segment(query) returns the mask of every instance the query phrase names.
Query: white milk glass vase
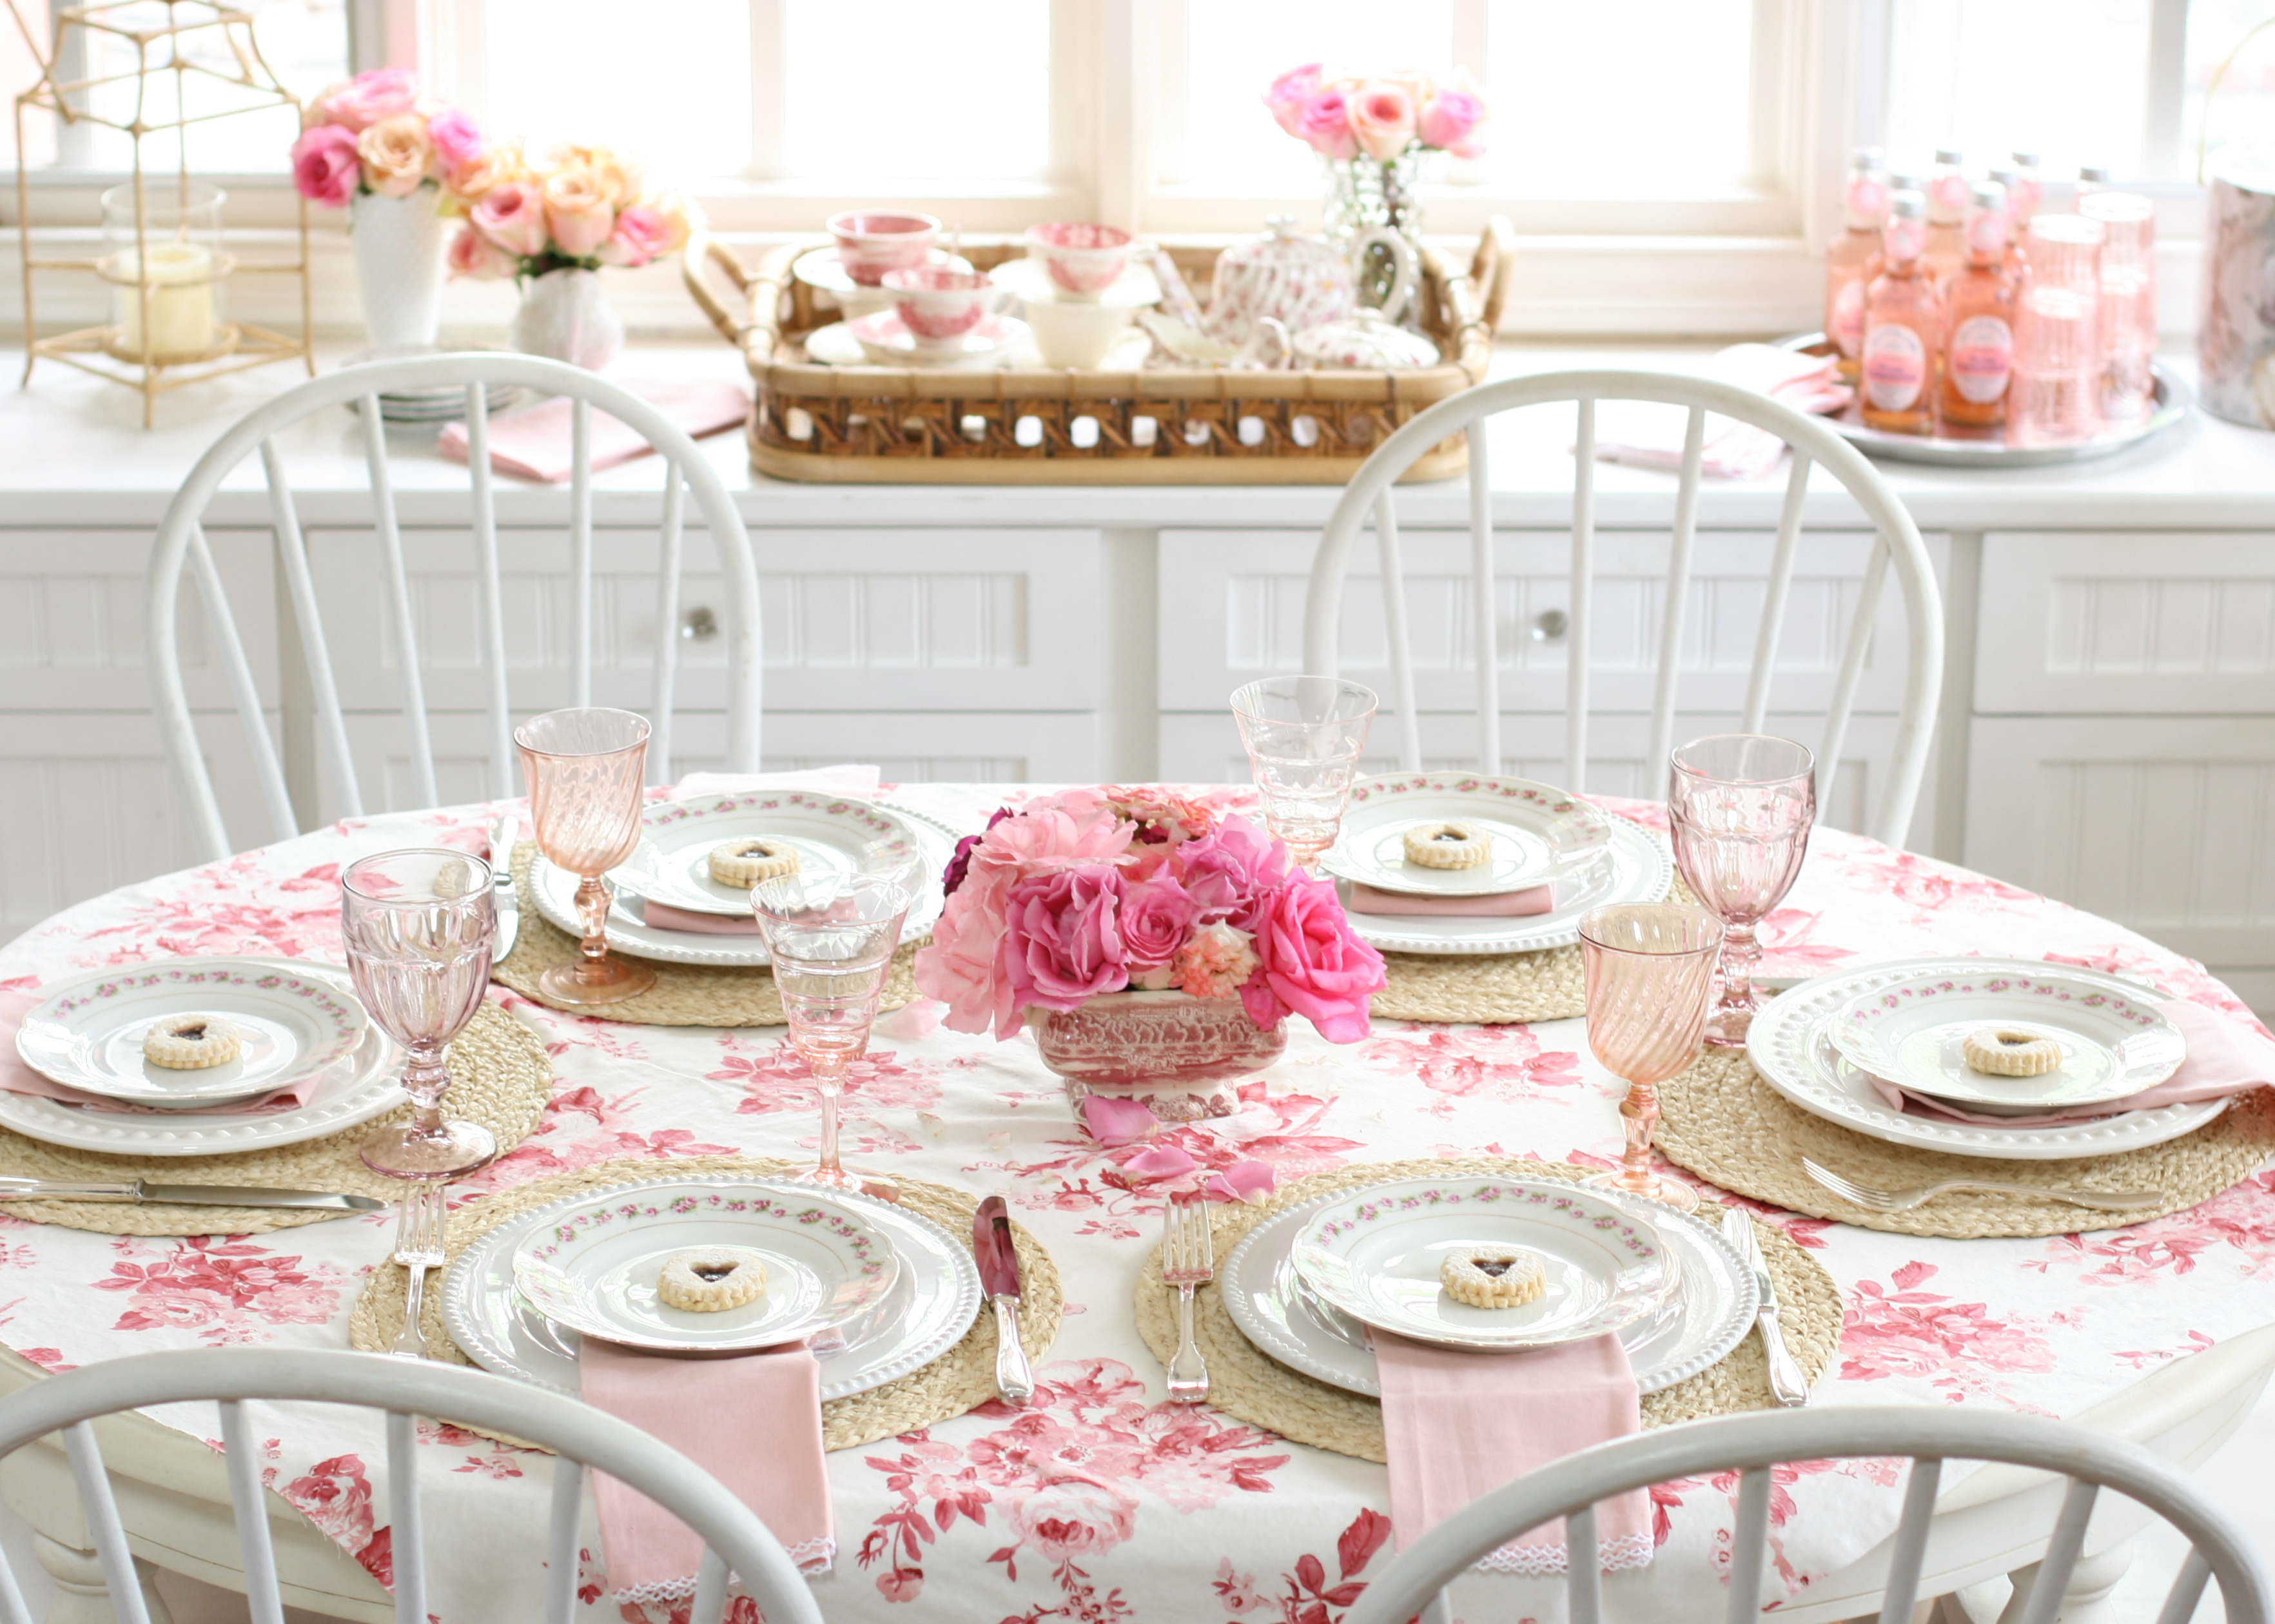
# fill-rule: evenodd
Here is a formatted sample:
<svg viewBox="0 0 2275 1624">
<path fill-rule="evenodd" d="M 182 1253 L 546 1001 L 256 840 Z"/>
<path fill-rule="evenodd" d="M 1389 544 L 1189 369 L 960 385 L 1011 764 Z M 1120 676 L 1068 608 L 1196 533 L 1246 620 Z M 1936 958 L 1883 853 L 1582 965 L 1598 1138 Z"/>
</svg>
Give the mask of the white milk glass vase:
<svg viewBox="0 0 2275 1624">
<path fill-rule="evenodd" d="M 624 325 L 604 295 L 597 270 L 562 267 L 522 283 L 522 304 L 511 327 L 510 342 L 514 350 L 560 360 L 590 370 L 602 370 L 621 351 L 624 338 Z"/>
<path fill-rule="evenodd" d="M 404 198 L 359 192 L 351 206 L 351 238 L 367 333 L 374 349 L 433 348 L 438 334 L 445 268 L 444 252 L 445 222 L 438 211 L 436 193 L 424 185 Z"/>
</svg>

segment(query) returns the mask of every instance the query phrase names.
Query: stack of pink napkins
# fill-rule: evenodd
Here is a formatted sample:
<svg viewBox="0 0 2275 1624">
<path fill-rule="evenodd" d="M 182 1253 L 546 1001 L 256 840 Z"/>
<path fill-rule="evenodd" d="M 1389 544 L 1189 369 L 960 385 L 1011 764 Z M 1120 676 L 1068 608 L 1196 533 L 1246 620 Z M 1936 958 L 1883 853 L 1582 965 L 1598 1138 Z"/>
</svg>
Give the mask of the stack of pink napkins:
<svg viewBox="0 0 2275 1624">
<path fill-rule="evenodd" d="M 566 481 L 573 472 L 572 435 L 573 400 L 561 396 L 488 420 L 488 439 L 492 466 L 500 472 L 546 482 Z M 740 427 L 747 418 L 751 400 L 737 385 L 714 381 L 635 381 L 624 385 L 694 439 Z M 602 411 L 593 410 L 590 424 L 590 465 L 595 472 L 631 461 L 654 451 L 645 436 Z M 439 448 L 445 457 L 464 463 L 469 456 L 467 425 L 462 421 L 447 425 L 441 433 Z"/>
</svg>

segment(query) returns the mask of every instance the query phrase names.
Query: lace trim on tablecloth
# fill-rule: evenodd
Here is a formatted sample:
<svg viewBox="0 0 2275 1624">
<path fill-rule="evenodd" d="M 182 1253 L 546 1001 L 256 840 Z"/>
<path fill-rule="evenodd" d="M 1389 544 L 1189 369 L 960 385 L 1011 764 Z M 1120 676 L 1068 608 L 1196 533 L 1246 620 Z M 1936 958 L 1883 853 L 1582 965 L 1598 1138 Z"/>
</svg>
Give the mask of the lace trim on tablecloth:
<svg viewBox="0 0 2275 1624">
<path fill-rule="evenodd" d="M 1568 1558 L 1564 1544 L 1526 1544 L 1512 1541 L 1495 1549 L 1473 1565 L 1478 1570 L 1536 1577 L 1560 1576 L 1567 1572 Z M 1644 1567 L 1651 1562 L 1655 1548 L 1651 1534 L 1644 1532 L 1599 1542 L 1601 1571 L 1613 1572 Z"/>
<path fill-rule="evenodd" d="M 613 1590 L 613 1599 L 631 1604 L 662 1604 L 692 1598 L 698 1585 L 698 1575 L 691 1575 Z M 833 1567 L 837 1546 L 834 1536 L 820 1536 L 785 1548 L 787 1553 L 801 1575 L 811 1576 L 828 1570 Z"/>
</svg>

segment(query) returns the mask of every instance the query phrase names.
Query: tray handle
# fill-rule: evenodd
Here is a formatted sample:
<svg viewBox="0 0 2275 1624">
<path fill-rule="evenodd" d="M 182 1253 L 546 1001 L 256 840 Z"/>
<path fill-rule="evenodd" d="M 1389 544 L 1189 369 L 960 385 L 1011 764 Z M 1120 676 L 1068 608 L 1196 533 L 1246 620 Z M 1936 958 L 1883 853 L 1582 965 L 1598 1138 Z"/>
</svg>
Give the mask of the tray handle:
<svg viewBox="0 0 2275 1624">
<path fill-rule="evenodd" d="M 732 248 L 703 231 L 691 236 L 682 257 L 683 279 L 688 291 L 717 331 L 729 344 L 739 348 L 752 324 L 742 321 L 722 302 L 707 280 L 707 266 L 715 265 L 747 299 L 753 281 Z"/>
<path fill-rule="evenodd" d="M 1469 268 L 1469 278 L 1480 305 L 1479 317 L 1489 336 L 1497 332 L 1513 283 L 1516 253 L 1516 236 L 1513 222 L 1504 215 L 1491 216 L 1481 236 Z"/>
</svg>

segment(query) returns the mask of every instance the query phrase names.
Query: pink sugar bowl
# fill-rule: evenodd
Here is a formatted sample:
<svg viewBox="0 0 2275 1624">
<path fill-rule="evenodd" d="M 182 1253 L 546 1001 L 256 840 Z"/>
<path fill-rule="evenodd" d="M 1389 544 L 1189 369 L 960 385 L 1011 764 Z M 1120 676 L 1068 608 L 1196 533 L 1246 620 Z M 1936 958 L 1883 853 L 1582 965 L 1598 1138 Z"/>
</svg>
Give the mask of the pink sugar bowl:
<svg viewBox="0 0 2275 1624">
<path fill-rule="evenodd" d="M 888 271 L 924 266 L 933 249 L 941 224 L 934 216 L 911 212 L 866 210 L 841 213 L 828 219 L 827 228 L 837 245 L 840 263 L 855 283 L 866 286 L 879 286 Z"/>
<path fill-rule="evenodd" d="M 1009 297 L 981 273 L 937 266 L 920 266 L 886 272 L 882 285 L 895 296 L 895 308 L 918 346 L 926 348 L 951 347 L 980 324 L 986 315 L 1003 307 Z"/>
<path fill-rule="evenodd" d="M 1032 226 L 1025 234 L 1031 257 L 1040 261 L 1054 289 L 1062 297 L 1079 302 L 1095 301 L 1118 280 L 1129 263 L 1133 238 L 1131 233 L 1119 228 L 1094 223 L 1057 223 Z"/>
</svg>

